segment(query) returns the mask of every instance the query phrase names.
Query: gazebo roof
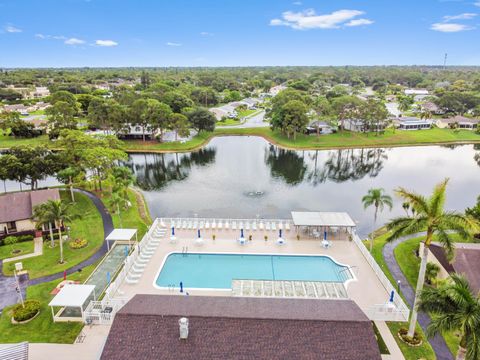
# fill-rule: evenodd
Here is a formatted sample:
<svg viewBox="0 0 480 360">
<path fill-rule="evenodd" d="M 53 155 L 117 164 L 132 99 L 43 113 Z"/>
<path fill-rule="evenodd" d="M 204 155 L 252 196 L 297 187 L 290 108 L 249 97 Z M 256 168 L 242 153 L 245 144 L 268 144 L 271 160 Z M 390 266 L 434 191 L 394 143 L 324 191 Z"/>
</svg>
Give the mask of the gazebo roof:
<svg viewBox="0 0 480 360">
<path fill-rule="evenodd" d="M 291 212 L 292 217 L 294 225 L 299 226 L 322 226 L 345 227 L 355 227 L 356 225 L 354 221 L 351 218 L 348 213 L 342 212 Z"/>
<path fill-rule="evenodd" d="M 107 236 L 106 240 L 111 241 L 128 241 L 132 239 L 135 235 L 137 231 L 137 229 L 115 229 Z"/>
<path fill-rule="evenodd" d="M 91 295 L 95 288 L 95 285 L 75 284 L 70 284 L 64 286 L 59 292 L 51 301 L 48 306 L 74 307 L 82 307 L 85 302 Z"/>
</svg>

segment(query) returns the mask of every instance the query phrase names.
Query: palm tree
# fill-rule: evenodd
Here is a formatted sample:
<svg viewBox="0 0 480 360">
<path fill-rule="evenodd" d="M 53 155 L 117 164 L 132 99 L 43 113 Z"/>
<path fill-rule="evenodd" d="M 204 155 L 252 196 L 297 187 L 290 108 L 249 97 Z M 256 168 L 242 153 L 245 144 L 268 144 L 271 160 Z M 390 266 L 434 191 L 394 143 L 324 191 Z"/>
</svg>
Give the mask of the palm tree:
<svg viewBox="0 0 480 360">
<path fill-rule="evenodd" d="M 38 226 L 48 226 L 49 231 L 50 235 L 51 245 L 52 249 L 54 246 L 54 237 L 52 225 L 55 221 L 55 220 L 52 216 L 52 214 L 47 208 L 45 203 L 37 205 L 33 208 L 33 218 L 36 222 Z"/>
<path fill-rule="evenodd" d="M 67 222 L 68 223 L 80 217 L 80 216 L 72 213 L 71 207 L 71 203 L 65 203 L 60 200 L 49 200 L 43 204 L 45 213 L 47 217 L 52 219 L 57 224 L 58 228 L 59 237 L 60 253 L 60 263 L 64 263 L 63 252 L 62 226 L 63 228 Z"/>
<path fill-rule="evenodd" d="M 432 314 L 432 320 L 427 329 L 427 336 L 432 337 L 437 334 L 456 330 L 461 333 L 461 338 L 457 354 L 456 359 L 476 360 L 480 358 L 480 298 L 474 293 L 467 280 L 462 275 L 452 274 L 450 279 L 452 280 L 437 288 L 432 288 L 428 287 L 422 290 L 418 305 L 418 309 Z"/>
<path fill-rule="evenodd" d="M 465 240 L 469 239 L 471 235 L 471 231 L 476 227 L 474 220 L 460 213 L 451 211 L 445 211 L 444 208 L 446 196 L 446 187 L 448 183 L 448 178 L 435 186 L 432 195 L 428 198 L 402 188 L 396 189 L 396 194 L 409 203 L 412 211 L 412 216 L 394 218 L 387 224 L 387 228 L 390 232 L 387 241 L 391 241 L 398 238 L 426 231 L 423 251 L 421 255 L 421 263 L 417 283 L 416 294 L 410 322 L 408 335 L 413 337 L 418 316 L 417 309 L 420 294 L 424 286 L 428 251 L 434 237 L 440 242 L 445 250 L 447 255 L 450 259 L 453 257 L 454 249 L 452 236 L 456 235 Z"/>
<path fill-rule="evenodd" d="M 408 212 L 410 208 L 410 204 L 407 202 L 403 202 L 402 207 L 405 211 L 408 217 Z"/>
<path fill-rule="evenodd" d="M 118 215 L 120 225 L 121 229 L 123 227 L 122 223 L 120 207 L 126 207 L 128 201 L 121 193 L 117 192 L 112 192 L 110 198 L 109 202 L 113 208 L 114 208 Z"/>
<path fill-rule="evenodd" d="M 374 238 L 373 233 L 375 231 L 375 227 L 378 214 L 378 210 L 383 211 L 386 205 L 391 211 L 393 204 L 391 196 L 385 194 L 384 189 L 380 188 L 374 188 L 367 191 L 369 192 L 362 198 L 362 202 L 364 206 L 364 209 L 366 209 L 372 205 L 375 207 L 373 229 L 371 237 L 370 246 L 370 251 L 374 250 L 373 249 Z"/>
</svg>

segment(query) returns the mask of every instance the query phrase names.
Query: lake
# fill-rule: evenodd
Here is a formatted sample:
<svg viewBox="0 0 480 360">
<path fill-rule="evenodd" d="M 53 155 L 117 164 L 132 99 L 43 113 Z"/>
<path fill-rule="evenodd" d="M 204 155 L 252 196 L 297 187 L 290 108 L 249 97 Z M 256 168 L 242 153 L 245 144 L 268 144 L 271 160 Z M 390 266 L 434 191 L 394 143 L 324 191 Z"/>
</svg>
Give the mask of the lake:
<svg viewBox="0 0 480 360">
<path fill-rule="evenodd" d="M 480 147 L 471 145 L 453 146 L 441 146 L 313 151 L 294 151 L 281 149 L 257 137 L 216 137 L 203 149 L 189 153 L 155 154 L 131 154 L 127 164 L 134 172 L 143 191 L 153 217 L 166 216 L 233 217 L 289 217 L 291 210 L 331 211 L 347 211 L 358 224 L 360 233 L 367 234 L 373 227 L 373 208 L 364 210 L 360 199 L 371 187 L 382 187 L 392 196 L 394 189 L 400 186 L 426 194 L 431 192 L 434 185 L 446 177 L 451 179 L 448 189 L 447 208 L 462 211 L 468 206 L 472 206 L 480 192 L 480 159 L 475 159 L 475 155 L 480 153 Z M 394 197 L 394 208 L 379 215 L 378 224 L 382 224 L 391 217 L 403 214 L 402 201 Z"/>
</svg>

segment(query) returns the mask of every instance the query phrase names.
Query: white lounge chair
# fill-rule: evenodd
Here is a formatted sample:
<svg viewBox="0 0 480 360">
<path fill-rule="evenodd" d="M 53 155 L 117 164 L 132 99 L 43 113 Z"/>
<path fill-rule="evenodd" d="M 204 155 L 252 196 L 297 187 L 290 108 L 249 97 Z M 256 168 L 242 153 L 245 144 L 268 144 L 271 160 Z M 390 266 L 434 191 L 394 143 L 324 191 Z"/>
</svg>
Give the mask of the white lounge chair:
<svg viewBox="0 0 480 360">
<path fill-rule="evenodd" d="M 201 229 L 203 229 L 205 224 L 204 223 L 203 221 L 200 221 L 199 226 L 198 228 Z"/>
<path fill-rule="evenodd" d="M 193 223 L 193 227 L 194 229 L 198 229 L 198 222 L 196 219 Z"/>
<path fill-rule="evenodd" d="M 272 231 L 276 230 L 276 224 L 277 223 L 273 222 L 271 224 L 271 230 L 274 230 Z"/>
<path fill-rule="evenodd" d="M 188 225 L 187 226 L 187 221 L 183 221 L 182 226 L 181 228 L 186 229 L 187 229 Z"/>
<path fill-rule="evenodd" d="M 245 230 L 250 230 L 250 222 L 246 222 L 245 225 Z"/>
<path fill-rule="evenodd" d="M 125 280 L 126 283 L 131 284 L 137 284 L 139 282 L 139 278 L 135 279 L 131 279 L 127 277 Z"/>
<path fill-rule="evenodd" d="M 264 224 L 265 223 L 261 222 L 259 224 L 259 229 L 262 230 L 264 229 Z"/>
<path fill-rule="evenodd" d="M 128 278 L 133 279 L 139 279 L 142 275 L 142 273 L 135 273 L 131 271 L 130 271 L 127 276 Z"/>
<path fill-rule="evenodd" d="M 232 230 L 236 230 L 237 228 L 237 224 L 234 220 L 234 222 L 232 222 Z"/>
<path fill-rule="evenodd" d="M 190 221 L 188 223 L 188 229 L 193 229 L 194 228 L 193 223 L 194 222 Z"/>
<path fill-rule="evenodd" d="M 166 225 L 164 221 L 162 220 L 164 219 L 160 219 L 160 226 L 164 228 L 166 227 Z"/>
<path fill-rule="evenodd" d="M 242 222 L 240 222 L 238 227 L 240 228 L 238 229 L 244 229 L 244 223 Z"/>
<path fill-rule="evenodd" d="M 270 222 L 267 221 L 265 225 L 265 230 L 269 231 L 270 229 Z"/>
<path fill-rule="evenodd" d="M 229 229 L 230 225 L 228 221 L 226 221 L 225 224 L 225 229 Z"/>
<path fill-rule="evenodd" d="M 210 224 L 207 220 L 205 224 L 205 229 L 209 229 L 210 228 Z"/>
<path fill-rule="evenodd" d="M 215 220 L 213 220 L 211 226 L 212 230 L 215 230 L 216 228 L 216 224 Z"/>
<path fill-rule="evenodd" d="M 257 225 L 255 220 L 252 224 L 252 230 L 256 231 L 257 229 Z"/>
<path fill-rule="evenodd" d="M 288 222 L 286 222 L 285 226 L 285 230 L 288 231 L 290 231 L 290 226 Z"/>
<path fill-rule="evenodd" d="M 223 225 L 221 221 L 219 221 L 217 225 L 217 226 L 220 231 L 223 227 Z"/>
<path fill-rule="evenodd" d="M 278 227 L 281 231 L 283 228 L 283 223 L 281 220 L 278 225 Z"/>
</svg>

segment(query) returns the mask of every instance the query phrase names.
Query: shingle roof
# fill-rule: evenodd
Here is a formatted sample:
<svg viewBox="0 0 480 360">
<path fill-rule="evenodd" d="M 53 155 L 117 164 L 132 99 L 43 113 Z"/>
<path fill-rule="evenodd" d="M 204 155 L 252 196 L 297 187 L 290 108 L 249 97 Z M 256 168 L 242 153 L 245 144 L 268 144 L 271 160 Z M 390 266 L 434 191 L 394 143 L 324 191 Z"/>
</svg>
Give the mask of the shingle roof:
<svg viewBox="0 0 480 360">
<path fill-rule="evenodd" d="M 51 199 L 56 200 L 60 199 L 60 195 L 58 189 L 44 189 L 46 190 L 41 190 L 26 192 L 22 192 L 8 193 L 0 196 L 0 223 L 2 223 L 20 220 L 28 219 L 32 217 L 32 210 L 34 206 L 45 202 Z"/>
<path fill-rule="evenodd" d="M 455 243 L 455 256 L 452 262 L 448 262 L 442 246 L 433 242 L 429 249 L 441 264 L 444 268 L 444 269 L 450 273 L 454 272 L 462 274 L 466 277 L 475 293 L 480 292 L 480 244 L 473 244 Z"/>
<path fill-rule="evenodd" d="M 220 359 L 345 359 L 373 360 L 381 358 L 370 321 L 352 300 L 328 300 L 257 298 L 153 295 L 136 295 L 116 316 L 105 345 L 101 359 Z M 187 340 L 179 340 L 178 319 L 186 316 L 189 320 L 189 335 Z"/>
</svg>

